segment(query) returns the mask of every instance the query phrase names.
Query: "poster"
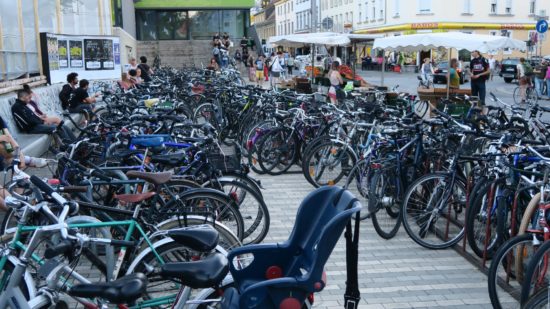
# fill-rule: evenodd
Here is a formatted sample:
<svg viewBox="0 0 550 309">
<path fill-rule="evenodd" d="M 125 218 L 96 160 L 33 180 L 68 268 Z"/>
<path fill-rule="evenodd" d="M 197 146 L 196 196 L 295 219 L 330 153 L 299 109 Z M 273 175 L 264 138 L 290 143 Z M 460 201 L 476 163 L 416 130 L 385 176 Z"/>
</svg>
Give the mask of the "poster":
<svg viewBox="0 0 550 309">
<path fill-rule="evenodd" d="M 40 46 L 42 58 L 41 60 L 48 83 L 65 83 L 67 74 L 74 72 L 87 79 L 92 80 L 120 79 L 120 75 L 122 71 L 121 63 L 121 46 L 119 37 L 109 36 L 96 36 L 64 35 L 42 32 L 40 35 Z"/>
<path fill-rule="evenodd" d="M 113 40 L 105 39 L 84 39 L 84 54 L 85 70 L 113 70 L 115 66 L 113 48 Z"/>
<path fill-rule="evenodd" d="M 114 59 L 115 65 L 120 65 L 120 44 L 118 43 L 114 43 L 113 45 L 114 55 Z"/>
<path fill-rule="evenodd" d="M 101 64 L 100 57 L 102 53 L 101 49 L 102 45 L 102 40 L 98 39 L 84 39 L 84 54 L 85 70 L 101 70 Z"/>
<path fill-rule="evenodd" d="M 104 40 L 106 39 L 102 40 L 102 52 L 100 60 L 101 60 L 103 70 L 110 70 L 114 69 L 115 64 L 114 59 L 113 40 Z"/>
<path fill-rule="evenodd" d="M 70 54 L 70 67 L 73 68 L 82 68 L 83 66 L 83 56 L 82 41 L 69 40 Z"/>
<path fill-rule="evenodd" d="M 59 69 L 59 63 L 58 46 L 58 42 L 57 38 L 53 37 L 48 37 L 47 40 L 47 46 L 49 66 L 50 71 L 54 71 Z"/>
<path fill-rule="evenodd" d="M 65 40 L 59 40 L 58 43 L 59 66 L 61 68 L 68 68 L 69 64 L 68 58 L 68 54 L 67 41 Z"/>
</svg>

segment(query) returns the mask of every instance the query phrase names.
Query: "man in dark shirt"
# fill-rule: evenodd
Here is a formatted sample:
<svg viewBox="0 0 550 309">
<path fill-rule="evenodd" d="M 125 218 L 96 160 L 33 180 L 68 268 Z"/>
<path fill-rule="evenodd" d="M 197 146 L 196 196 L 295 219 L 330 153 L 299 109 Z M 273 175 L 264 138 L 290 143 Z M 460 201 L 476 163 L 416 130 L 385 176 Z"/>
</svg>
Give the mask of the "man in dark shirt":
<svg viewBox="0 0 550 309">
<path fill-rule="evenodd" d="M 472 59 L 470 64 L 471 74 L 470 72 L 471 80 L 471 84 L 472 96 L 477 96 L 481 105 L 485 105 L 486 87 L 486 81 L 491 72 L 489 68 L 489 63 L 485 58 L 481 56 L 480 52 L 476 50 L 472 52 Z"/>
<path fill-rule="evenodd" d="M 74 91 L 69 103 L 69 113 L 79 113 L 83 112 L 92 113 L 94 108 L 93 103 L 97 102 L 96 101 L 97 94 L 91 97 L 88 93 L 89 82 L 85 78 L 79 82 L 79 87 Z"/>
<path fill-rule="evenodd" d="M 141 56 L 140 59 L 141 63 L 138 66 L 138 67 L 141 71 L 141 75 L 142 79 L 146 82 L 150 82 L 152 80 L 151 77 L 154 73 L 153 71 L 147 63 L 147 59 L 145 56 Z"/>
<path fill-rule="evenodd" d="M 67 75 L 67 80 L 68 84 L 64 85 L 60 93 L 59 94 L 59 98 L 61 102 L 62 108 L 64 110 L 68 109 L 70 99 L 73 91 L 75 90 L 78 83 L 78 74 L 73 72 Z"/>
<path fill-rule="evenodd" d="M 12 107 L 12 114 L 17 126 L 24 132 L 34 134 L 50 134 L 57 133 L 64 142 L 73 142 L 76 138 L 72 132 L 68 128 L 64 126 L 62 122 L 58 125 L 45 124 L 43 119 L 38 116 L 34 111 L 27 106 L 31 100 L 31 94 L 26 90 L 19 90 L 17 93 L 17 97 L 16 101 Z"/>
<path fill-rule="evenodd" d="M 543 91 L 544 79 L 545 79 L 548 67 L 548 62 L 547 64 L 546 60 L 542 60 L 542 61 L 539 65 L 535 66 L 534 72 L 535 76 L 535 89 L 537 94 L 539 98 L 543 96 Z"/>
</svg>

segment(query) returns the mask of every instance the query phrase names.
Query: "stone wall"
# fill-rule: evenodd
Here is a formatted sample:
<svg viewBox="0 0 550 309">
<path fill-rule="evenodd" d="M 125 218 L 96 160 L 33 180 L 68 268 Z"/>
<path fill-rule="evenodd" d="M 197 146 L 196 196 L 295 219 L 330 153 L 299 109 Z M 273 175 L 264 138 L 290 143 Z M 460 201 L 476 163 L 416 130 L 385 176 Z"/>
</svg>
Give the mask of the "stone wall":
<svg viewBox="0 0 550 309">
<path fill-rule="evenodd" d="M 138 57 L 144 55 L 150 60 L 151 65 L 156 55 L 159 55 L 162 65 L 165 65 L 177 68 L 181 68 L 183 66 L 190 66 L 194 65 L 200 67 L 202 65 L 207 66 L 211 57 L 211 52 L 212 48 L 210 40 L 175 40 L 173 41 L 138 41 L 137 46 L 138 51 L 137 52 Z"/>
</svg>

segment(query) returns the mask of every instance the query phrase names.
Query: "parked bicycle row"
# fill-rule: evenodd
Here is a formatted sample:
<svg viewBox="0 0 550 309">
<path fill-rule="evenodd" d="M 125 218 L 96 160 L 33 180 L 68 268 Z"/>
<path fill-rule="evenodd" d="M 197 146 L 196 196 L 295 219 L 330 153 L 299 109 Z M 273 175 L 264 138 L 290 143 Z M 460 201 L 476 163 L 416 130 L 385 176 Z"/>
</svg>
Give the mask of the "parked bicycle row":
<svg viewBox="0 0 550 309">
<path fill-rule="evenodd" d="M 276 111 L 289 109 L 291 97 L 241 85 L 236 71 L 214 76 L 197 69 L 174 70 L 157 69 L 152 81 L 130 91 L 96 83 L 105 104 L 85 111 L 89 120 L 79 123 L 66 114 L 66 121 L 72 121 L 77 131 L 74 141 L 59 137 L 61 129 L 52 131 L 56 137 L 50 150 L 56 157 L 47 162 L 52 171 L 50 180 L 31 176 L 20 169 L 19 148 L 15 149 L 11 161 L 4 162 L 7 211 L 1 226 L 0 308 L 22 308 L 65 307 L 76 302 L 87 308 L 103 308 L 109 304 L 132 308 L 278 308 L 287 304 L 310 307 L 313 302 L 313 293 L 321 291 L 326 283 L 323 273 L 324 264 L 350 219 L 361 208 L 350 192 L 336 187 L 318 189 L 305 198 L 299 210 L 294 230 L 285 244 L 258 244 L 267 236 L 270 224 L 269 212 L 263 197 L 261 183 L 250 175 L 248 166 L 242 163 L 241 141 L 237 139 L 245 123 L 252 123 L 257 112 L 265 112 L 270 105 Z"/>
</svg>

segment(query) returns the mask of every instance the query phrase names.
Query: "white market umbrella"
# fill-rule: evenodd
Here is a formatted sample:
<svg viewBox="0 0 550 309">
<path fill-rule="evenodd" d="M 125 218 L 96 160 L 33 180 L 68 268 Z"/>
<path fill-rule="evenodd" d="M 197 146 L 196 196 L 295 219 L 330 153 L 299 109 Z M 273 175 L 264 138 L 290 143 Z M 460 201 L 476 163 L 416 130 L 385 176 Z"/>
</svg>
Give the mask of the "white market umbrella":
<svg viewBox="0 0 550 309">
<path fill-rule="evenodd" d="M 282 45 L 290 47 L 299 47 L 310 44 L 335 46 L 336 45 L 349 45 L 351 41 L 347 36 L 338 33 L 330 32 L 322 32 L 320 33 L 294 34 L 290 35 L 276 36 L 272 37 L 268 40 L 268 44 L 277 45 Z"/>
<path fill-rule="evenodd" d="M 470 34 L 459 32 L 445 32 L 443 33 L 430 33 L 388 37 L 375 39 L 373 48 L 386 49 L 394 49 L 400 51 L 415 51 L 431 49 L 446 48 L 454 48 L 459 50 L 464 49 L 471 51 L 477 50 L 483 53 L 505 49 L 526 50 L 526 42 L 501 36 L 482 35 L 476 34 Z"/>
<path fill-rule="evenodd" d="M 444 48 L 449 49 L 454 48 L 458 50 L 464 49 L 470 51 L 477 50 L 484 53 L 497 51 L 503 49 L 526 50 L 526 42 L 501 36 L 484 35 L 476 34 L 471 34 L 460 32 L 443 32 L 439 33 L 428 33 L 388 37 L 375 39 L 373 49 L 391 49 L 408 52 Z M 447 86 L 447 96 L 449 92 L 449 86 Z M 382 84 L 383 82 L 383 70 L 382 72 Z"/>
</svg>

